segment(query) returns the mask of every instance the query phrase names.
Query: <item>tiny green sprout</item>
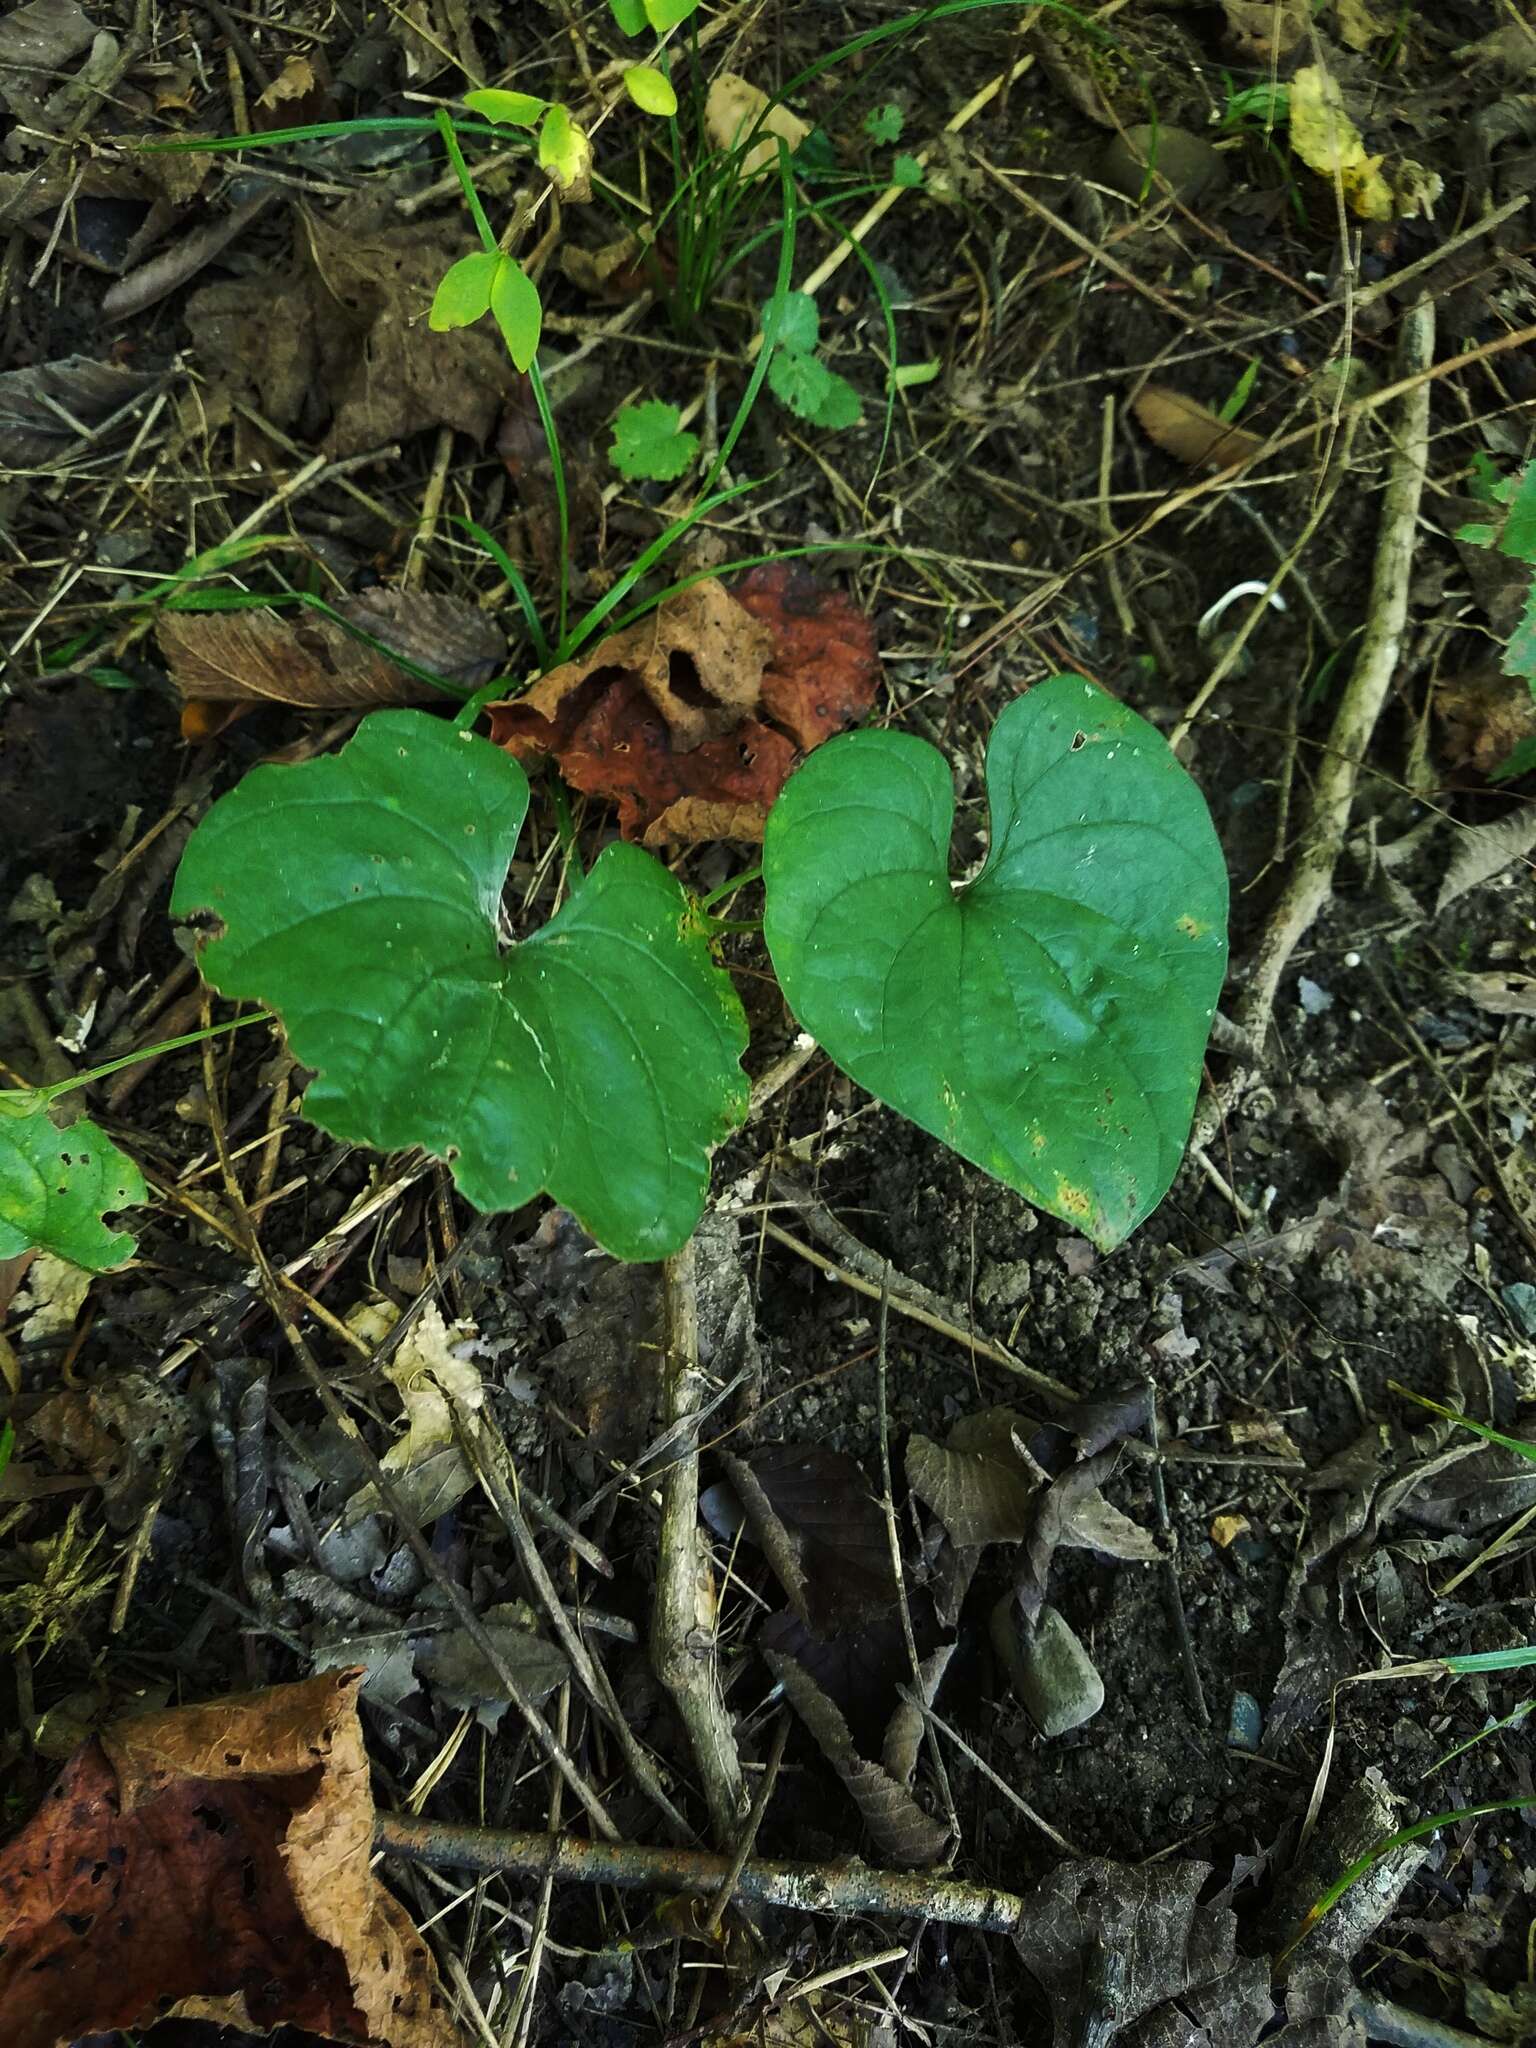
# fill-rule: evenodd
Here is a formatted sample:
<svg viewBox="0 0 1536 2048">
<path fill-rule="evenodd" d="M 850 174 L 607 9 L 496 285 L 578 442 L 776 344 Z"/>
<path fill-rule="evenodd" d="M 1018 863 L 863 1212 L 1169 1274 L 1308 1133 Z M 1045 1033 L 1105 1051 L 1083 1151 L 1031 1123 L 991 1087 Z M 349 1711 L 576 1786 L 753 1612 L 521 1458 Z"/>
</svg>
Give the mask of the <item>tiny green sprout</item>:
<svg viewBox="0 0 1536 2048">
<path fill-rule="evenodd" d="M 539 132 L 538 155 L 539 166 L 548 173 L 563 195 L 582 194 L 591 171 L 592 149 L 586 133 L 573 121 L 565 108 L 557 103 L 547 107 Z"/>
<path fill-rule="evenodd" d="M 632 101 L 642 112 L 659 117 L 672 117 L 678 112 L 678 101 L 674 87 L 665 74 L 651 66 L 635 64 L 622 73 L 625 90 Z"/>
<path fill-rule="evenodd" d="M 891 168 L 891 181 L 893 185 L 906 188 L 916 188 L 924 183 L 924 167 L 916 156 L 903 153 L 894 157 Z"/>
<path fill-rule="evenodd" d="M 862 125 L 864 134 L 877 144 L 891 145 L 900 140 L 904 125 L 904 115 L 902 110 L 895 102 L 888 102 L 868 113 Z"/>
<path fill-rule="evenodd" d="M 699 435 L 682 428 L 679 408 L 669 403 L 657 400 L 624 407 L 616 417 L 609 455 L 614 467 L 626 478 L 663 482 L 676 481 L 693 462 L 699 447 Z"/>
<path fill-rule="evenodd" d="M 514 91 L 498 89 L 479 89 L 464 95 L 463 104 L 471 111 L 494 123 L 530 129 L 537 125 L 551 104 L 541 97 Z"/>
<path fill-rule="evenodd" d="M 536 354 L 541 330 L 542 312 L 537 289 L 512 256 L 484 251 L 457 260 L 441 280 L 428 318 L 432 331 L 447 331 L 472 325 L 488 311 L 494 315 L 517 370 L 526 373 Z"/>
</svg>

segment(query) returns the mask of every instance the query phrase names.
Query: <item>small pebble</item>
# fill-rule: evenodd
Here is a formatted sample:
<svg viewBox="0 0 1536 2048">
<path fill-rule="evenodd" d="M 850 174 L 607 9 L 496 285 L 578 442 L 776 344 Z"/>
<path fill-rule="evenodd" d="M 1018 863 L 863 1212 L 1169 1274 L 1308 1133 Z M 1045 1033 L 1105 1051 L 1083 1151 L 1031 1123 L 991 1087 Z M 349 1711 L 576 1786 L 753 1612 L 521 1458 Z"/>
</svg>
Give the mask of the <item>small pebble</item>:
<svg viewBox="0 0 1536 2048">
<path fill-rule="evenodd" d="M 1148 199 L 1158 199 L 1164 179 L 1177 199 L 1187 205 L 1220 189 L 1225 182 L 1225 167 L 1219 154 L 1202 137 L 1178 126 L 1141 124 L 1115 135 L 1106 145 L 1098 164 L 1101 181 L 1130 198 L 1139 198 L 1146 176 L 1148 157 L 1153 156 L 1155 173 Z"/>
<path fill-rule="evenodd" d="M 1088 1722 L 1103 1706 L 1105 1695 L 1102 1680 L 1077 1635 L 1057 1609 L 1047 1603 L 1042 1609 L 1032 1636 L 1024 1641 L 1016 1623 L 1017 1608 L 1009 1595 L 993 1614 L 993 1639 L 1019 1695 L 1042 1736 L 1050 1740 Z"/>
<path fill-rule="evenodd" d="M 1262 1733 L 1262 1713 L 1257 1699 L 1249 1692 L 1235 1691 L 1232 1698 L 1227 1738 L 1229 1747 L 1250 1753 L 1257 1753 Z"/>
</svg>

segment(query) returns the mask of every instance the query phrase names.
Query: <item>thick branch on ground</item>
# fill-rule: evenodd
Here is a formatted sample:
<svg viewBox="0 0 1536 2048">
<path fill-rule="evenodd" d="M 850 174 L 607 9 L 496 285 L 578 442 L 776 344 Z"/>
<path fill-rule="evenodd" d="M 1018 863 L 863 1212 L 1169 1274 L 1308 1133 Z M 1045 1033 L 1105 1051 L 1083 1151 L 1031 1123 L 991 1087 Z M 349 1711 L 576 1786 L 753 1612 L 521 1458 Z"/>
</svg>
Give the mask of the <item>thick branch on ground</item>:
<svg viewBox="0 0 1536 2048">
<path fill-rule="evenodd" d="M 528 1832 L 463 1827 L 380 1813 L 376 1818 L 375 1844 L 382 1852 L 436 1867 L 488 1874 L 515 1872 L 567 1882 L 604 1884 L 626 1889 L 651 1889 L 713 1899 L 732 1870 L 732 1858 L 692 1850 L 600 1842 Z M 824 1866 L 749 1858 L 735 1875 L 736 1900 L 831 1915 L 870 1913 L 911 1916 L 998 1933 L 1012 1932 L 1022 1908 L 1020 1897 L 991 1887 L 865 1867 L 857 1862 Z"/>
<path fill-rule="evenodd" d="M 692 1240 L 665 1265 L 665 1354 L 662 1362 L 664 1430 L 673 1450 L 663 1481 L 657 1584 L 651 1631 L 651 1655 L 656 1674 L 671 1696 L 686 1729 L 699 1771 L 715 1839 L 727 1847 L 735 1838 L 747 1808 L 739 1756 L 717 1673 L 713 1607 L 698 1528 L 698 1421 L 706 1386 L 699 1366 L 694 1244 Z"/>
<path fill-rule="evenodd" d="M 1407 619 L 1416 525 L 1427 466 L 1431 384 L 1426 374 L 1432 362 L 1435 332 L 1434 304 L 1426 298 L 1404 314 L 1397 369 L 1398 380 L 1420 379 L 1405 392 L 1397 419 L 1397 446 L 1386 491 L 1375 559 L 1367 620 L 1359 651 L 1330 732 L 1316 780 L 1310 816 L 1285 889 L 1269 920 L 1249 984 L 1238 1009 L 1238 1022 L 1257 1040 L 1267 1025 L 1277 989 L 1294 950 L 1329 900 L 1336 863 L 1345 843 L 1360 770 L 1398 663 Z"/>
</svg>

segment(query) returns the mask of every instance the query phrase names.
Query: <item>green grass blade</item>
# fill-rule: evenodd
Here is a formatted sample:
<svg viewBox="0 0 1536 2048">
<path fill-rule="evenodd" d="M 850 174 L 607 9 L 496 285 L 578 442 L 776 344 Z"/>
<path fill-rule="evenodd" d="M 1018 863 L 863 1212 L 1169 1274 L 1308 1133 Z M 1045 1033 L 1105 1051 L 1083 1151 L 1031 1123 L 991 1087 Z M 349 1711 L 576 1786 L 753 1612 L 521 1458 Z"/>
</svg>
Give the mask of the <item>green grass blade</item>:
<svg viewBox="0 0 1536 2048">
<path fill-rule="evenodd" d="M 254 134 L 182 138 L 132 143 L 127 146 L 141 153 L 227 153 L 265 148 L 312 140 L 336 139 L 352 134 L 429 133 L 440 132 L 440 120 L 426 117 L 369 117 L 308 124 Z M 487 123 L 448 119 L 455 132 L 507 144 L 508 132 Z"/>
<path fill-rule="evenodd" d="M 1390 1390 L 1485 1439 L 1530 1461 L 1536 1462 L 1536 1444 L 1512 1437 L 1433 1400 L 1391 1379 L 1387 1383 Z"/>
<path fill-rule="evenodd" d="M 522 613 L 538 663 L 543 669 L 551 665 L 551 649 L 531 591 L 523 576 L 500 543 L 480 523 L 465 515 L 446 514 L 452 524 L 462 526 L 491 557 L 511 589 Z"/>
</svg>

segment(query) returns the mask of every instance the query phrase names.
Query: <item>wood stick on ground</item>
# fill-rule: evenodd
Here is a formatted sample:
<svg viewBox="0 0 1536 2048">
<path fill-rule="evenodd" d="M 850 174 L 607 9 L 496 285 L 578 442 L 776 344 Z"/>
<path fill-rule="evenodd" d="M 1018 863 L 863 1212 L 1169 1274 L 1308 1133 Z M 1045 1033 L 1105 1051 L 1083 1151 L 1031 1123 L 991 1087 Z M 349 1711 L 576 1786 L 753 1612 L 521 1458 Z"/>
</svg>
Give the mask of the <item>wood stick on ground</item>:
<svg viewBox="0 0 1536 2048">
<path fill-rule="evenodd" d="M 692 1238 L 664 1266 L 665 1348 L 662 1362 L 664 1427 L 673 1444 L 673 1458 L 663 1478 L 657 1579 L 650 1650 L 656 1675 L 672 1698 L 688 1732 L 716 1840 L 728 1847 L 735 1839 L 748 1808 L 735 1736 L 718 1678 L 713 1620 L 700 1611 L 701 1553 L 698 1526 L 698 1424 L 704 1403 L 705 1379 L 699 1365 L 695 1249 Z"/>
<path fill-rule="evenodd" d="M 1335 867 L 1345 842 L 1359 773 L 1398 663 L 1407 619 L 1416 525 L 1427 468 L 1431 387 L 1426 374 L 1434 356 L 1435 314 L 1432 300 L 1422 299 L 1404 314 L 1397 367 L 1398 381 L 1411 380 L 1398 415 L 1397 445 L 1387 486 L 1375 558 L 1367 620 L 1357 656 L 1333 722 L 1317 776 L 1307 826 L 1284 891 L 1269 919 L 1249 983 L 1237 1008 L 1237 1022 L 1255 1041 L 1268 1024 L 1277 988 L 1295 948 L 1329 900 Z"/>
<path fill-rule="evenodd" d="M 699 1851 L 586 1840 L 530 1832 L 465 1827 L 380 1813 L 375 1818 L 375 1845 L 381 1852 L 442 1868 L 461 1869 L 486 1874 L 513 1872 L 571 1882 L 676 1892 L 712 1899 L 730 1874 L 733 1858 Z M 855 1863 L 825 1866 L 748 1858 L 736 1876 L 736 1899 L 830 1915 L 873 1913 L 909 1916 L 996 1933 L 1011 1933 L 1024 1903 L 1018 1896 L 986 1886 L 918 1874 L 889 1872 Z"/>
</svg>

